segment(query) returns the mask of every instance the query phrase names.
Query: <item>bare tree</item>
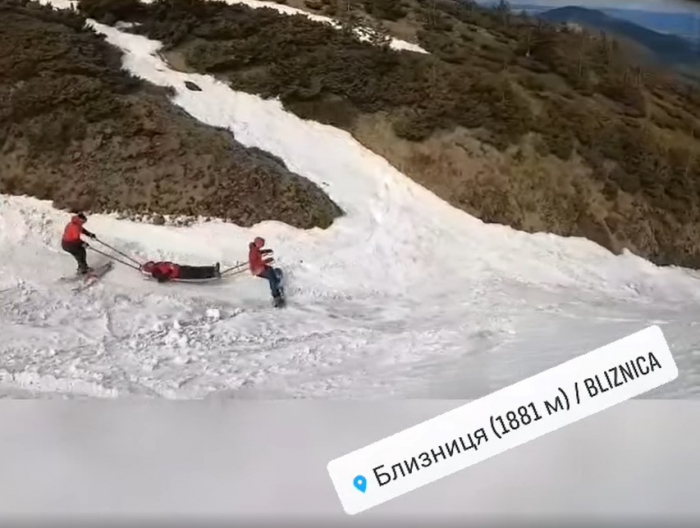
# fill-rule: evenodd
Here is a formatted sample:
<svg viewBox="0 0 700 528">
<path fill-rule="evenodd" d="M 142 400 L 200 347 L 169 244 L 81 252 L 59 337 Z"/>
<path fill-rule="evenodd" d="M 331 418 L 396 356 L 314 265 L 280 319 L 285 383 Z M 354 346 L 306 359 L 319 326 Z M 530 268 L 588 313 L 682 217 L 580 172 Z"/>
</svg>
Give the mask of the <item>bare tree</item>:
<svg viewBox="0 0 700 528">
<path fill-rule="evenodd" d="M 527 28 L 525 35 L 525 56 L 530 58 L 532 48 L 533 40 L 533 36 L 535 29 L 531 26 Z"/>
<path fill-rule="evenodd" d="M 601 30 L 600 35 L 599 45 L 598 49 L 601 63 L 605 72 L 607 73 L 610 71 L 612 64 L 612 46 L 606 32 Z"/>
<path fill-rule="evenodd" d="M 349 36 L 353 36 L 360 25 L 360 20 L 355 8 L 353 0 L 337 0 L 337 7 L 338 17 L 343 33 Z"/>
<path fill-rule="evenodd" d="M 509 26 L 510 19 L 512 12 L 510 4 L 507 0 L 500 0 L 496 7 L 496 11 L 503 26 Z"/>
<path fill-rule="evenodd" d="M 694 163 L 696 158 L 697 152 L 698 151 L 689 149 L 688 154 L 686 166 L 684 173 L 685 177 L 687 178 Z M 696 129 L 694 125 L 691 131 L 691 136 L 694 140 L 696 137 Z"/>
<path fill-rule="evenodd" d="M 427 16 L 428 18 L 428 27 L 431 29 L 435 29 L 437 26 L 438 18 L 437 5 L 436 0 L 430 0 L 428 12 Z"/>
<path fill-rule="evenodd" d="M 586 57 L 586 51 L 587 35 L 583 32 L 579 34 L 578 43 L 577 61 L 576 70 L 577 79 L 580 81 L 582 80 L 584 76 Z"/>
</svg>

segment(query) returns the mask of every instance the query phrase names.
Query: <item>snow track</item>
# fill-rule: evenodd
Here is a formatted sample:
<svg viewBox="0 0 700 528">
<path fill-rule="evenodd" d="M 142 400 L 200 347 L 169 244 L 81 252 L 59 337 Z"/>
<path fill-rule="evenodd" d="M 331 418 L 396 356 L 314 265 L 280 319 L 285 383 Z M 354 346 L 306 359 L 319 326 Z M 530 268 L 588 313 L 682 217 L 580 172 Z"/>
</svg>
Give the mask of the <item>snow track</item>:
<svg viewBox="0 0 700 528">
<path fill-rule="evenodd" d="M 171 71 L 158 56 L 159 43 L 94 23 L 93 27 L 125 52 L 125 67 L 154 84 L 176 88 L 173 102 L 204 123 L 229 128 L 241 143 L 260 148 L 282 158 L 292 170 L 319 184 L 348 213 L 327 230 L 302 231 L 271 221 L 249 230 L 214 221 L 181 228 L 138 224 L 108 216 L 92 216 L 88 226 L 107 242 L 143 259 L 167 259 L 194 265 L 232 264 L 245 258 L 248 242 L 256 235 L 266 237 L 287 277 L 289 306 L 284 311 L 271 308 L 267 282 L 244 275 L 218 285 L 157 284 L 120 265 L 89 290 L 76 294 L 57 279 L 75 269 L 71 258 L 61 252 L 58 241 L 67 216 L 46 203 L 23 197 L 0 197 L 0 254 L 9 256 L 0 265 L 0 396 L 234 398 L 307 397 L 328 398 L 478 397 L 654 323 L 662 325 L 682 375 L 656 396 L 687 397 L 700 393 L 698 320 L 699 281 L 682 270 L 656 267 L 630 254 L 616 257 L 587 240 L 524 234 L 503 226 L 488 225 L 448 205 L 395 170 L 342 131 L 300 119 L 284 111 L 279 103 L 236 92 L 210 77 Z M 194 81 L 203 92 L 187 91 L 184 80 Z M 91 264 L 99 264 L 103 258 L 90 253 Z"/>
</svg>

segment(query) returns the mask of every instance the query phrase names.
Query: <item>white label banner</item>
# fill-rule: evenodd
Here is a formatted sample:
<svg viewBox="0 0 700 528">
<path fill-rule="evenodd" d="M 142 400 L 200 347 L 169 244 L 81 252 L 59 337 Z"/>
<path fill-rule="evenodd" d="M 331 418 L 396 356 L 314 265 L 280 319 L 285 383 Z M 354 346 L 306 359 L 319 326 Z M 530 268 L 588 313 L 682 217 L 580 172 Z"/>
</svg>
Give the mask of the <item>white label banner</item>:
<svg viewBox="0 0 700 528">
<path fill-rule="evenodd" d="M 356 514 L 570 424 L 670 382 L 678 377 L 678 369 L 660 328 L 652 326 L 646 329 L 581 356 L 489 395 L 329 462 L 327 468 L 345 511 L 349 514 Z"/>
</svg>

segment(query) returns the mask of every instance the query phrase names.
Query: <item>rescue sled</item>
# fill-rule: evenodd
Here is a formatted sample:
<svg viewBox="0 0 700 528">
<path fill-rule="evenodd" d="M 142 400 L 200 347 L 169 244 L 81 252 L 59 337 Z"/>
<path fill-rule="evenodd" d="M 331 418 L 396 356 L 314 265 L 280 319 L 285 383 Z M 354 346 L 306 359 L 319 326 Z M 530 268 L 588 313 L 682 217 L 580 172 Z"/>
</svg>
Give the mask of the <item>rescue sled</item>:
<svg viewBox="0 0 700 528">
<path fill-rule="evenodd" d="M 220 281 L 223 277 L 220 275 L 212 277 L 204 278 L 179 278 L 181 277 L 167 279 L 161 282 L 193 283 L 196 284 L 212 283 Z M 145 270 L 141 269 L 140 272 L 146 279 L 155 281 L 159 279 L 157 279 L 149 272 Z"/>
<path fill-rule="evenodd" d="M 239 264 L 223 271 L 221 271 L 219 262 L 212 266 L 195 266 L 181 265 L 169 262 L 157 262 L 149 261 L 139 267 L 139 271 L 147 278 L 161 282 L 169 282 L 190 283 L 199 284 L 217 282 L 230 275 L 241 272 L 245 269 L 243 264 Z"/>
<path fill-rule="evenodd" d="M 117 255 L 111 254 L 88 245 L 87 248 L 112 260 L 139 272 L 147 278 L 161 282 L 171 282 L 194 283 L 202 284 L 216 282 L 245 272 L 248 268 L 248 262 L 239 262 L 228 268 L 221 270 L 218 262 L 213 266 L 195 266 L 181 265 L 170 262 L 158 262 L 150 261 L 143 264 L 131 256 L 95 237 L 95 240 Z M 164 269 L 154 271 L 154 267 L 160 267 Z"/>
</svg>

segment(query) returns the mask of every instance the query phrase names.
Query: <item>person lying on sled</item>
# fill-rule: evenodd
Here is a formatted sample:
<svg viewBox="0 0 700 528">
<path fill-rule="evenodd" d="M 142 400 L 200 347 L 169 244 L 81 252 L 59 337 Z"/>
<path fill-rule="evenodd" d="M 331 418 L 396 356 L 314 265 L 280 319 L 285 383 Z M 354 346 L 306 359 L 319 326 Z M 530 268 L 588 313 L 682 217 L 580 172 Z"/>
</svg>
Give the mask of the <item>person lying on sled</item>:
<svg viewBox="0 0 700 528">
<path fill-rule="evenodd" d="M 207 279 L 220 278 L 220 263 L 213 266 L 191 266 L 181 265 L 170 262 L 156 262 L 150 261 L 142 266 L 142 270 L 150 275 L 160 283 L 177 280 L 202 280 Z"/>
</svg>

